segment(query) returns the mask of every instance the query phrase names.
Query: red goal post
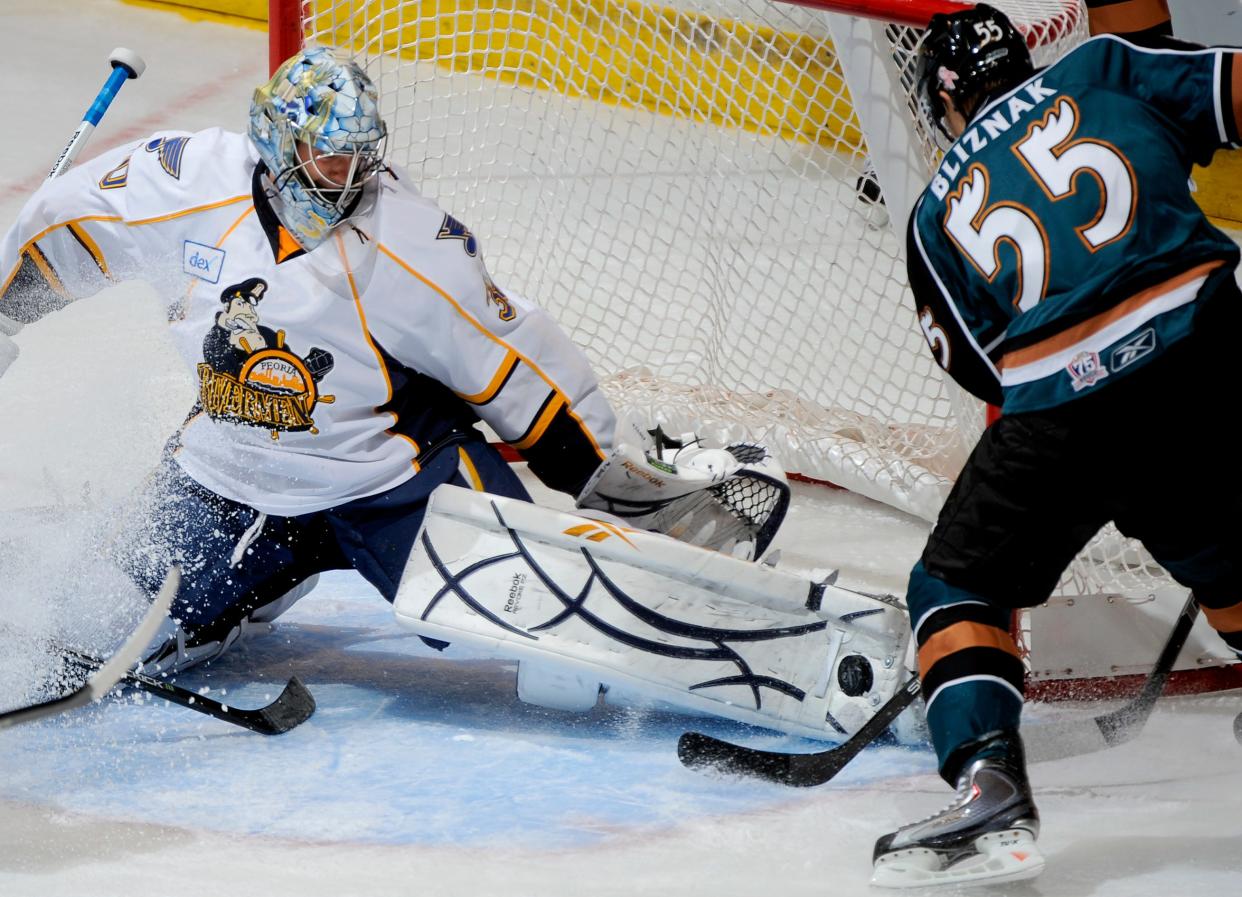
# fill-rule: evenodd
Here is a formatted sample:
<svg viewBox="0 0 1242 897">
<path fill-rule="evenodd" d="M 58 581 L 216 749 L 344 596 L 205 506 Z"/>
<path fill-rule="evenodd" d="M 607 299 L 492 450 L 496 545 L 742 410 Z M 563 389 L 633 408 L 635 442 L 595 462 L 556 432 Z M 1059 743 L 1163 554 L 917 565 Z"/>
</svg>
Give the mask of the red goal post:
<svg viewBox="0 0 1242 897">
<path fill-rule="evenodd" d="M 949 0 L 779 0 L 783 2 L 849 15 L 873 19 L 919 28 L 925 27 L 933 14 L 951 12 L 974 4 L 953 2 Z M 304 14 L 308 6 L 317 7 L 323 4 L 307 4 L 306 0 L 269 0 L 269 65 L 272 70 L 302 46 Z M 1043 45 L 1056 36 L 1078 30 L 1083 12 L 1079 4 L 1071 1 L 1060 3 L 1043 3 L 1038 17 L 1023 27 L 1032 48 Z M 1029 4 L 1035 9 L 1041 4 Z"/>
<path fill-rule="evenodd" d="M 722 441 L 751 438 L 773 447 L 785 468 L 804 479 L 835 484 L 931 521 L 984 423 L 984 408 L 940 377 L 909 311 L 901 232 L 907 212 L 937 162 L 937 151 L 910 88 L 920 29 L 933 14 L 963 8 L 947 0 L 333 0 L 269 0 L 272 68 L 306 43 L 342 47 L 359 59 L 377 81 L 391 130 L 390 157 L 421 177 L 421 189 L 480 234 L 492 273 L 509 289 L 535 297 L 588 353 L 612 402 L 625 414 Z M 1150 667 L 1185 595 L 1138 546 L 1104 530 L 1072 566 L 1047 606 L 1022 616 L 1017 635 L 1027 649 L 1032 695 L 1078 691 L 1087 681 L 1107 692 Z M 1040 65 L 1087 35 L 1081 0 L 993 0 L 1026 35 Z M 1195 690 L 1242 683 L 1218 639 L 1201 624 L 1184 653 L 1171 689 Z M 868 178 L 881 185 L 885 206 L 866 201 Z"/>
</svg>

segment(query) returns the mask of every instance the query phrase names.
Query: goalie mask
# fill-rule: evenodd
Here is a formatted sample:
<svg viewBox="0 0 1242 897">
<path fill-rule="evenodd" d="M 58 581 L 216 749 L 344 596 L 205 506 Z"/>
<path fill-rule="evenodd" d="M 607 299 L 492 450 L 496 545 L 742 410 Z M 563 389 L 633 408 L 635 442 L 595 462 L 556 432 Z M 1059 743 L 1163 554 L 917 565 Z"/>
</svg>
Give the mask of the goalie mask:
<svg viewBox="0 0 1242 897">
<path fill-rule="evenodd" d="M 947 111 L 942 92 L 950 97 L 958 111 L 968 120 L 990 95 L 1004 91 L 1030 77 L 1035 71 L 1025 38 L 1002 12 L 984 3 L 961 12 L 933 15 L 924 34 L 917 67 L 917 92 L 928 116 L 945 137 L 957 138 L 947 130 L 944 120 Z"/>
<path fill-rule="evenodd" d="M 315 48 L 302 51 L 282 64 L 268 83 L 255 90 L 250 111 L 249 135 L 269 173 L 279 202 L 278 217 L 303 248 L 309 251 L 322 242 L 338 224 L 357 212 L 365 194 L 374 197 L 374 189 L 367 189 L 382 166 L 387 127 L 380 116 L 376 86 L 355 62 L 339 60 L 329 49 Z"/>
</svg>

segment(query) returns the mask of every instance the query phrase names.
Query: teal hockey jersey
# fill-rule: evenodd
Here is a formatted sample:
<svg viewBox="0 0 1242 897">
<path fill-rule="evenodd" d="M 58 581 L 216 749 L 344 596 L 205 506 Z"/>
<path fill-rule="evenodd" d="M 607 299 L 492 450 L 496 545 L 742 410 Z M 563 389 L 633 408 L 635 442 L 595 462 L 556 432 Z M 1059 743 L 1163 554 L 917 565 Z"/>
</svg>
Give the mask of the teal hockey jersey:
<svg viewBox="0 0 1242 897">
<path fill-rule="evenodd" d="M 907 263 L 921 328 L 938 362 L 962 387 L 1009 413 L 1047 408 L 1102 389 L 1146 365 L 1193 330 L 1200 302 L 1222 279 L 1234 277 L 1240 247 L 1211 224 L 1193 201 L 1188 182 L 1191 166 L 1207 164 L 1218 148 L 1241 145 L 1235 94 L 1242 93 L 1242 54 L 1228 49 L 1184 50 L 1142 48 L 1110 35 L 1091 39 L 1020 85 L 983 106 L 948 152 L 912 211 L 908 232 Z"/>
</svg>

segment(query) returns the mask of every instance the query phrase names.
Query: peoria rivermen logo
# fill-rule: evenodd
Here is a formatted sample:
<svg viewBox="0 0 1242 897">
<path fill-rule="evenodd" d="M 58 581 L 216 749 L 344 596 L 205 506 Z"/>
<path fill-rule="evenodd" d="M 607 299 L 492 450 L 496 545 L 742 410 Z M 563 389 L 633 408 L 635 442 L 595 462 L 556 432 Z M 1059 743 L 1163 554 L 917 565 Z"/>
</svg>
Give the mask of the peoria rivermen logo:
<svg viewBox="0 0 1242 897">
<path fill-rule="evenodd" d="M 263 279 L 253 278 L 226 288 L 219 298 L 224 305 L 203 345 L 204 362 L 198 365 L 201 405 L 211 418 L 270 430 L 273 440 L 282 432 L 307 431 L 318 434 L 311 414 L 317 403 L 332 403 L 335 397 L 319 393 L 319 382 L 334 368 L 332 353 L 314 347 L 303 357 L 292 352 L 285 343 L 285 333 L 260 324 L 257 308 L 269 286 Z"/>
</svg>

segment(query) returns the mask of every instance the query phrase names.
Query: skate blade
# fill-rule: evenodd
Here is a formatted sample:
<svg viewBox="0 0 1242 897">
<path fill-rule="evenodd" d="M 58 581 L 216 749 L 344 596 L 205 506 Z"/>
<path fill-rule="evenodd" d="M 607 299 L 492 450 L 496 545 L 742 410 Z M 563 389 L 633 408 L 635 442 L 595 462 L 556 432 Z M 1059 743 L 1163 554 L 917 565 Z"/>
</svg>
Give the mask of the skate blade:
<svg viewBox="0 0 1242 897">
<path fill-rule="evenodd" d="M 878 858 L 871 881 L 874 886 L 899 889 L 949 885 L 974 886 L 1019 881 L 1034 877 L 1044 869 L 1045 859 L 1036 846 L 1034 837 L 1027 830 L 1015 829 L 981 836 L 975 843 L 976 853 L 956 861 L 951 866 L 943 867 L 941 855 L 927 848 L 914 848 L 894 852 Z"/>
</svg>

